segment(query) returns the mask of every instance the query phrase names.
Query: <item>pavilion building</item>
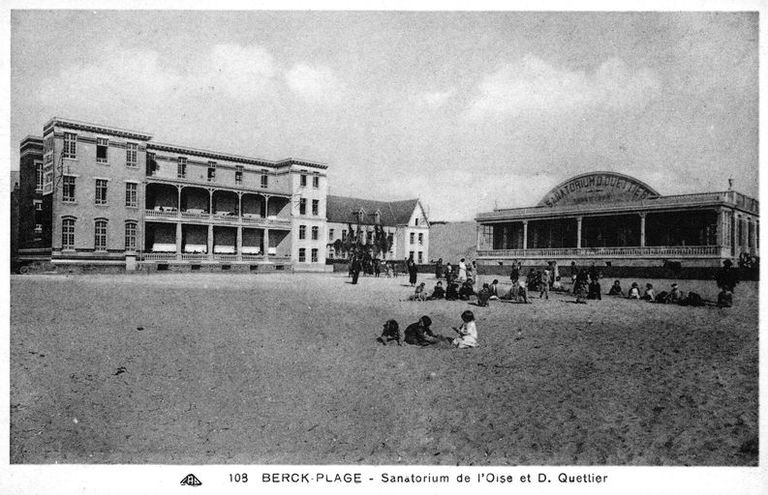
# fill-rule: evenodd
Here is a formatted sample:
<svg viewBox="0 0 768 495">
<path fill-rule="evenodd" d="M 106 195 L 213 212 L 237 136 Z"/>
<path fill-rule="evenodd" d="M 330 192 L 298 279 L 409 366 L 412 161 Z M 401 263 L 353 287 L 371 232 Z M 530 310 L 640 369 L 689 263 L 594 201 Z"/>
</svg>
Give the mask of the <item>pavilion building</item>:
<svg viewBox="0 0 768 495">
<path fill-rule="evenodd" d="M 634 178 L 614 172 L 594 172 L 573 177 L 559 184 L 546 194 L 536 206 L 521 208 L 502 208 L 478 214 L 477 258 L 480 265 L 505 265 L 517 260 L 526 265 L 540 265 L 554 260 L 561 266 L 575 262 L 579 265 L 594 263 L 603 266 L 628 266 L 645 267 L 666 265 L 671 262 L 683 267 L 717 267 L 726 259 L 734 260 L 744 255 L 757 256 L 759 245 L 759 204 L 757 200 L 730 189 L 726 191 L 663 196 L 648 185 Z"/>
</svg>

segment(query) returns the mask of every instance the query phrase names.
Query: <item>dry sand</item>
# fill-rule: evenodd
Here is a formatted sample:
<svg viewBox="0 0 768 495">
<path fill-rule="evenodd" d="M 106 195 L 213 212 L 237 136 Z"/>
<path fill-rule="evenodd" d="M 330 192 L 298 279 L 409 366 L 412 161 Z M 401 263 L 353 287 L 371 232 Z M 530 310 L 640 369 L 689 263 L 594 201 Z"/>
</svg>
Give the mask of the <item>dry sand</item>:
<svg viewBox="0 0 768 495">
<path fill-rule="evenodd" d="M 525 305 L 494 302 L 486 309 L 459 302 L 408 302 L 405 280 L 363 277 L 357 287 L 341 274 L 278 274 L 272 275 L 166 274 L 113 276 L 11 276 L 11 463 L 142 463 L 463 464 L 757 465 L 758 417 L 758 284 L 742 283 L 737 289 L 734 309 L 676 307 L 609 298 L 584 305 L 570 304 L 571 298 L 557 295 Z M 402 327 L 430 314 L 435 331 L 448 335 L 464 309 L 472 309 L 477 314 L 480 348 L 464 350 L 376 344 L 384 320 L 394 317 Z M 712 282 L 699 282 L 699 290 L 710 299 L 716 291 Z"/>
</svg>

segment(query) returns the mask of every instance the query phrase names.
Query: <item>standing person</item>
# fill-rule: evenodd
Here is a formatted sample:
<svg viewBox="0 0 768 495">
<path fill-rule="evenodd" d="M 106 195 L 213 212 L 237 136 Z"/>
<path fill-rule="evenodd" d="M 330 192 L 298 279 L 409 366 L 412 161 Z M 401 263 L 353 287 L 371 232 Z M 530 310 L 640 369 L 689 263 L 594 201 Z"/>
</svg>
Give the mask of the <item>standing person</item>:
<svg viewBox="0 0 768 495">
<path fill-rule="evenodd" d="M 407 267 L 409 275 L 409 282 L 411 286 L 415 286 L 417 281 L 417 266 L 413 259 L 414 258 L 409 257 L 407 263 Z"/>
<path fill-rule="evenodd" d="M 380 276 L 381 268 L 378 258 L 373 259 L 373 265 L 374 275 L 377 279 Z"/>
<path fill-rule="evenodd" d="M 554 282 L 560 280 L 560 277 L 559 268 L 556 260 L 553 260 L 551 263 L 552 274 L 551 272 L 552 287 L 554 290 Z"/>
<path fill-rule="evenodd" d="M 471 280 L 473 285 L 476 281 L 476 276 L 472 262 L 468 262 L 470 263 L 467 263 L 467 280 Z"/>
<path fill-rule="evenodd" d="M 452 344 L 459 348 L 465 348 L 476 347 L 478 335 L 474 315 L 472 311 L 466 310 L 461 314 L 462 323 L 460 327 L 453 327 L 453 330 L 457 332 L 459 336 L 453 340 Z"/>
<path fill-rule="evenodd" d="M 362 268 L 360 260 L 358 256 L 355 256 L 352 261 L 350 269 L 352 274 L 352 284 L 357 284 L 360 272 Z"/>
<path fill-rule="evenodd" d="M 584 269 L 580 269 L 576 275 L 574 286 L 574 294 L 576 297 L 576 303 L 581 303 L 586 304 L 586 300 L 588 289 L 588 272 Z"/>
<path fill-rule="evenodd" d="M 739 281 L 738 272 L 732 268 L 732 262 L 726 259 L 723 263 L 723 268 L 719 269 L 715 277 L 716 283 L 718 287 L 722 290 L 718 295 L 718 307 L 731 307 L 733 304 L 733 293 Z"/>
<path fill-rule="evenodd" d="M 510 275 L 510 279 L 513 287 L 517 286 L 520 275 L 520 270 L 518 265 L 516 261 L 513 261 L 512 269 Z"/>
<path fill-rule="evenodd" d="M 435 270 L 435 274 L 437 279 L 439 279 L 442 277 L 443 269 L 443 259 L 439 258 L 436 263 Z"/>
<path fill-rule="evenodd" d="M 549 299 L 549 292 L 550 288 L 551 278 L 550 270 L 546 267 L 542 272 L 539 286 L 540 292 L 540 298 L 545 295 L 547 300 Z"/>
<path fill-rule="evenodd" d="M 445 272 L 444 270 L 447 285 L 448 285 L 452 282 L 453 272 L 452 274 L 453 268 L 449 261 L 445 267 Z"/>
<path fill-rule="evenodd" d="M 467 267 L 465 263 L 465 258 L 461 258 L 458 267 L 458 280 L 461 284 L 462 283 L 467 280 Z"/>
<path fill-rule="evenodd" d="M 575 261 L 571 261 L 571 269 L 570 274 L 572 286 L 571 284 L 571 290 L 575 295 L 576 281 L 578 274 L 578 270 Z"/>
</svg>

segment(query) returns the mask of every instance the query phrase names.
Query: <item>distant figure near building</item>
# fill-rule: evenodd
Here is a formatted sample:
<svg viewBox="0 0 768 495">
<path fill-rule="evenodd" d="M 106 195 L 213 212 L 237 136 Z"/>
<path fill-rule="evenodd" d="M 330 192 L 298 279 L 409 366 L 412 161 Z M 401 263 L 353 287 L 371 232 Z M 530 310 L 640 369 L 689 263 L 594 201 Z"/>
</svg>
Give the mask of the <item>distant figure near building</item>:
<svg viewBox="0 0 768 495">
<path fill-rule="evenodd" d="M 409 283 L 414 287 L 417 282 L 417 266 L 413 259 L 409 257 L 406 263 L 409 276 Z"/>
<path fill-rule="evenodd" d="M 732 268 L 732 262 L 726 259 L 723 263 L 723 267 L 719 270 L 716 276 L 716 282 L 721 291 L 718 295 L 718 306 L 723 307 L 731 307 L 733 304 L 733 293 L 739 281 L 738 274 L 736 270 Z"/>
</svg>

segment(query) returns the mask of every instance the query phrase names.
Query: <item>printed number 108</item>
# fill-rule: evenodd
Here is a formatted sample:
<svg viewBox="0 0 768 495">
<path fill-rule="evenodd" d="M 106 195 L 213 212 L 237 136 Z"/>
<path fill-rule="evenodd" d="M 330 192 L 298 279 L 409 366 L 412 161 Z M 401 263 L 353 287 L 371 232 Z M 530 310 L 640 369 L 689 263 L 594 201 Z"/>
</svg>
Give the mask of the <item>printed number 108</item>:
<svg viewBox="0 0 768 495">
<path fill-rule="evenodd" d="M 231 472 L 229 476 L 230 478 L 230 482 L 241 483 L 247 483 L 248 481 L 248 477 L 247 473 L 237 473 L 233 474 Z"/>
</svg>

